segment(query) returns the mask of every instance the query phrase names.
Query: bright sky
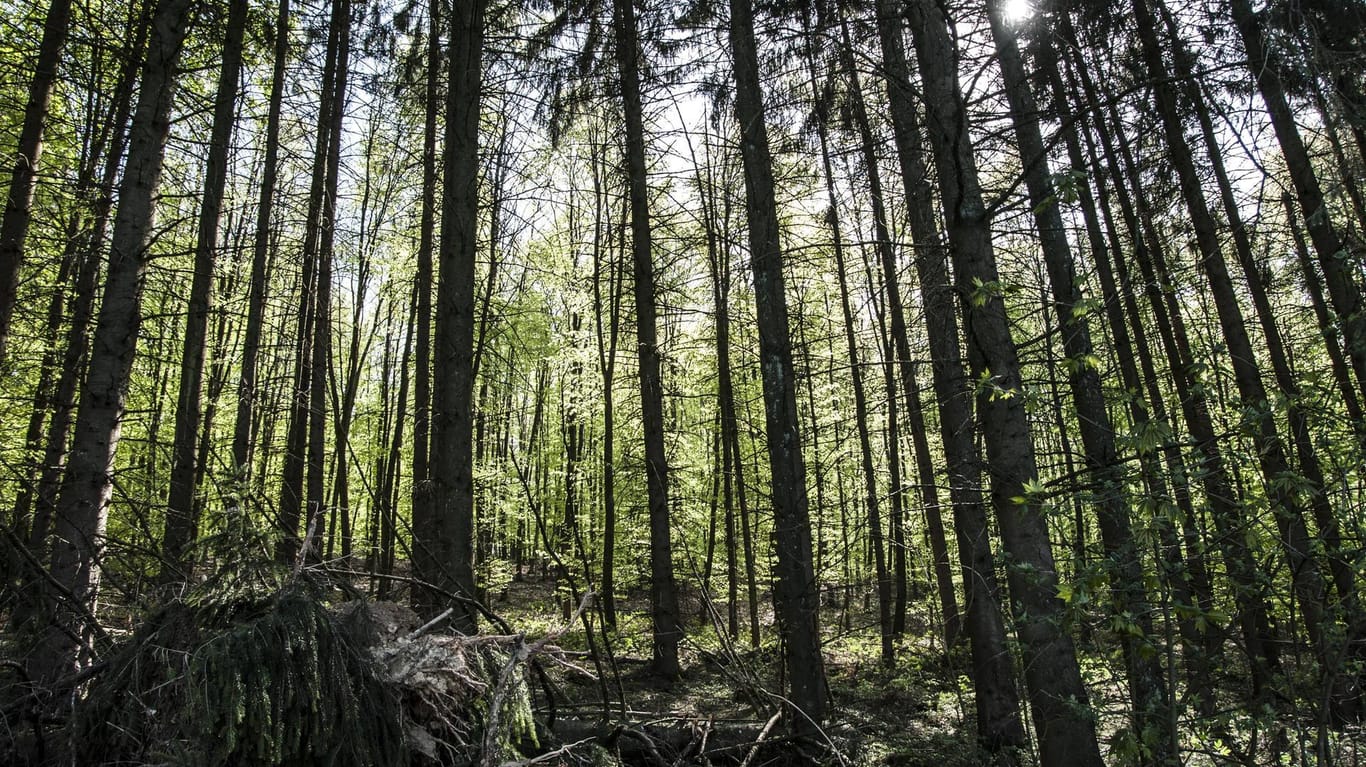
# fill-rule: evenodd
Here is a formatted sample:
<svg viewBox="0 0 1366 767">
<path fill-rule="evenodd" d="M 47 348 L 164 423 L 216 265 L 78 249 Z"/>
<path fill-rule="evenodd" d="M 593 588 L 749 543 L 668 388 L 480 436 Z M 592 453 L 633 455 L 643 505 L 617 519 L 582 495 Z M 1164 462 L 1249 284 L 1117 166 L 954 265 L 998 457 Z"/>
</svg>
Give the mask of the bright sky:
<svg viewBox="0 0 1366 767">
<path fill-rule="evenodd" d="M 1020 21 L 1032 15 L 1034 11 L 1031 0 L 1006 0 L 1004 5 L 1005 17 L 1009 21 Z"/>
</svg>

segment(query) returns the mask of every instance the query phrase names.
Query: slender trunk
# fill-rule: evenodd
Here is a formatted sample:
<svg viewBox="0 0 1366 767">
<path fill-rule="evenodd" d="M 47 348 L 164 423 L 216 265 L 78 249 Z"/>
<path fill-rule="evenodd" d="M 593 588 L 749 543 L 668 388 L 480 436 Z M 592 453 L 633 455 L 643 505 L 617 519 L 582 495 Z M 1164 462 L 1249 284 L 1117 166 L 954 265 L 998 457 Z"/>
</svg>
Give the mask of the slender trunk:
<svg viewBox="0 0 1366 767">
<path fill-rule="evenodd" d="M 428 0 L 427 56 L 426 67 L 421 213 L 413 290 L 416 297 L 414 393 L 411 518 L 413 530 L 432 531 L 436 525 L 430 464 L 431 407 L 432 403 L 432 285 L 434 281 L 433 255 L 435 243 L 438 177 L 438 120 L 440 113 L 441 32 L 444 26 L 441 15 L 444 4 L 438 0 Z M 433 573 L 437 569 L 436 555 L 422 534 L 414 537 L 411 554 L 413 573 Z M 436 599 L 423 589 L 413 589 L 411 597 L 413 607 L 423 613 L 437 613 Z"/>
<path fill-rule="evenodd" d="M 104 124 L 87 150 L 87 158 L 76 183 L 75 198 L 93 200 L 90 210 L 72 215 L 62 259 L 63 268 L 69 270 L 59 284 L 72 280 L 68 295 L 57 292 L 49 305 L 48 319 L 52 348 L 45 360 L 46 372 L 57 371 L 56 382 L 37 387 L 41 399 L 30 422 L 29 441 L 36 455 L 34 471 L 29 482 L 21 488 L 15 503 L 16 530 L 35 553 L 45 553 L 55 497 L 64 463 L 77 389 L 82 378 L 89 341 L 89 326 L 98 292 L 98 278 L 102 261 L 97 255 L 104 242 L 112 209 L 113 191 L 122 163 L 138 70 L 150 29 L 151 8 L 145 6 L 129 12 L 132 39 L 120 67 Z M 56 338 L 65 324 L 60 347 Z M 44 413 L 50 415 L 44 428 Z"/>
<path fill-rule="evenodd" d="M 1166 87 L 1154 89 L 1168 149 L 1195 232 L 1202 270 L 1207 279 L 1229 354 L 1236 384 L 1244 409 L 1245 423 L 1257 448 L 1258 460 L 1266 485 L 1268 497 L 1292 575 L 1293 592 L 1303 614 L 1305 627 L 1319 654 L 1323 655 L 1322 633 L 1324 586 L 1317 561 L 1312 552 L 1302 503 L 1284 479 L 1292 475 L 1273 415 L 1224 257 L 1216 224 L 1206 201 L 1199 176 L 1183 132 L 1175 93 Z M 1167 76 L 1161 47 L 1156 36 L 1156 18 L 1147 0 L 1135 0 L 1138 28 L 1149 75 L 1158 80 Z"/>
<path fill-rule="evenodd" d="M 603 143 L 594 143 L 593 148 L 594 221 L 593 260 L 594 269 L 593 290 L 603 402 L 602 468 L 604 529 L 601 582 L 603 620 L 608 628 L 615 629 L 617 624 L 615 589 L 616 519 L 615 472 L 615 434 L 614 381 L 621 301 L 620 258 L 606 255 L 612 251 L 603 244 L 612 229 L 603 182 L 607 170 L 602 155 L 605 150 Z M 602 288 L 604 260 L 612 258 L 606 265 L 608 288 L 607 303 L 604 307 Z"/>
<path fill-rule="evenodd" d="M 1287 191 L 1282 197 L 1282 201 L 1304 283 L 1322 333 L 1335 383 L 1341 396 L 1345 410 L 1352 423 L 1361 450 L 1366 451 L 1366 416 L 1356 389 L 1352 383 L 1350 371 L 1339 336 L 1332 329 L 1334 324 L 1328 303 L 1325 299 L 1318 269 L 1312 258 L 1300 224 L 1292 195 Z"/>
<path fill-rule="evenodd" d="M 792 717 L 791 724 L 797 732 L 814 734 L 813 722 L 819 723 L 826 714 L 826 687 L 819 631 L 819 595 L 812 565 L 811 536 L 792 356 L 780 237 L 754 30 L 753 8 L 749 0 L 730 0 L 730 42 L 734 60 L 736 117 L 740 128 L 759 339 L 775 524 L 774 535 L 778 558 L 774 598 L 784 642 L 786 672 L 791 689 L 789 699 L 800 712 Z"/>
<path fill-rule="evenodd" d="M 314 297 L 311 357 L 306 363 L 311 369 L 308 376 L 307 499 L 305 528 L 312 536 L 307 555 L 314 562 L 323 556 L 323 542 L 330 539 L 326 529 L 326 435 L 328 419 L 328 382 L 331 376 L 332 338 L 332 299 L 340 157 L 350 63 L 353 7 L 351 0 L 339 0 L 333 25 L 341 24 L 335 80 L 332 84 L 331 108 L 325 128 L 330 134 L 327 143 L 326 168 L 318 259 L 318 269 Z"/>
<path fill-rule="evenodd" d="M 241 368 L 232 447 L 233 465 L 243 492 L 247 489 L 253 450 L 252 428 L 257 416 L 259 395 L 257 389 L 258 369 L 266 300 L 272 225 L 271 221 L 279 172 L 280 128 L 283 104 L 285 70 L 289 52 L 290 0 L 279 0 L 276 20 L 271 87 L 264 139 L 265 155 L 258 203 L 248 291 L 248 314 L 244 331 Z"/>
<path fill-rule="evenodd" d="M 665 444 L 662 382 L 656 324 L 655 283 L 649 211 L 645 142 L 639 76 L 641 54 L 632 0 L 613 0 L 613 9 L 618 71 L 624 105 L 626 154 L 630 212 L 637 339 L 650 535 L 650 599 L 653 641 L 653 672 L 670 682 L 679 676 L 678 644 L 682 634 L 673 568 L 667 460 Z"/>
<path fill-rule="evenodd" d="M 1200 476 L 1217 533 L 1217 542 L 1229 577 L 1233 583 L 1238 620 L 1251 672 L 1254 695 L 1259 695 L 1280 665 L 1278 650 L 1272 638 L 1266 601 L 1259 592 L 1256 560 L 1247 542 L 1246 521 L 1236 503 L 1232 477 L 1221 452 L 1204 389 L 1199 383 L 1182 314 L 1172 291 L 1163 287 L 1171 284 L 1161 249 L 1163 241 L 1152 218 L 1152 211 L 1138 190 L 1142 188 L 1130 146 L 1122 134 L 1114 138 L 1103 119 L 1094 124 L 1115 181 L 1115 189 L 1133 244 L 1132 256 L 1139 266 L 1145 290 L 1171 372 L 1187 428 L 1197 448 L 1191 472 Z M 1077 73 L 1089 99 L 1097 98 L 1097 90 L 1081 60 L 1077 61 Z M 1219 649 L 1212 636 L 1206 652 Z M 1133 311 L 1135 328 L 1142 326 L 1137 313 Z M 1112 108 L 1111 118 L 1119 125 L 1117 115 Z M 1065 33 L 1076 39 L 1069 26 Z"/>
<path fill-rule="evenodd" d="M 173 447 L 173 463 L 163 539 L 161 582 L 166 583 L 188 579 L 192 566 L 187 549 L 197 536 L 198 520 L 194 514 L 196 482 L 199 473 L 197 444 L 201 419 L 201 401 L 206 338 L 212 298 L 211 293 L 232 134 L 234 125 L 248 6 L 247 0 L 231 0 L 215 102 L 203 195 L 199 215 L 192 282 L 187 309 Z"/>
<path fill-rule="evenodd" d="M 23 258 L 28 228 L 31 222 L 34 192 L 37 185 L 50 102 L 69 31 L 71 0 L 53 0 L 48 8 L 36 59 L 15 154 L 16 158 L 10 177 L 3 217 L 0 221 L 0 364 L 5 359 L 18 292 L 19 272 Z"/>
<path fill-rule="evenodd" d="M 276 559 L 282 563 L 292 563 L 304 542 L 299 535 L 306 502 L 305 482 L 309 466 L 309 430 L 315 334 L 318 282 L 322 234 L 330 225 L 324 221 L 328 183 L 332 118 L 344 24 L 341 19 L 347 0 L 332 0 L 330 8 L 331 20 L 321 84 L 321 97 L 317 119 L 312 172 L 301 259 L 300 306 L 295 327 L 295 350 L 293 382 L 282 477 L 278 519 L 280 538 L 277 544 Z"/>
<path fill-rule="evenodd" d="M 1129 395 L 1130 430 L 1144 437 L 1134 441 L 1142 476 L 1152 503 L 1165 512 L 1156 514 L 1150 524 L 1158 530 L 1161 549 L 1162 575 L 1172 592 L 1179 614 L 1183 656 L 1186 662 L 1191 686 L 1201 690 L 1208 682 L 1208 671 L 1203 662 L 1199 632 L 1190 612 L 1197 607 L 1178 539 L 1170 519 L 1170 503 L 1176 506 L 1175 513 L 1191 519 L 1194 514 L 1179 464 L 1170 479 L 1179 489 L 1172 494 L 1157 455 L 1160 444 L 1149 438 L 1161 435 L 1166 416 L 1161 393 L 1154 388 L 1149 395 L 1150 402 L 1144 400 L 1144 380 L 1134 360 L 1138 357 L 1151 369 L 1151 357 L 1146 348 L 1146 333 L 1140 325 L 1132 335 L 1125 319 L 1123 301 L 1134 301 L 1126 283 L 1123 296 L 1113 268 L 1095 197 L 1089 184 L 1078 184 L 1078 197 L 1085 224 L 1092 262 L 1096 266 L 1101 286 L 1101 296 L 1124 389 Z M 1065 123 L 1071 118 L 1068 96 L 1052 52 L 1047 51 L 1044 61 L 1059 119 Z M 1076 131 L 1064 131 L 1064 138 L 1073 168 L 1085 168 L 1092 164 L 1083 151 Z M 1109 195 L 1102 177 L 1096 183 L 1102 206 L 1107 209 L 1107 224 L 1113 225 L 1108 217 Z M 1117 258 L 1121 258 L 1117 234 L 1110 232 Z M 1156 415 L 1148 411 L 1151 403 Z"/>
<path fill-rule="evenodd" d="M 894 352 L 888 356 L 895 368 L 915 456 L 921 503 L 926 518 L 941 609 L 944 615 L 946 643 L 952 645 L 958 632 L 958 611 L 952 578 L 919 387 L 916 381 L 895 255 L 872 128 L 859 80 L 847 23 L 842 21 L 840 55 L 842 67 L 849 84 L 849 97 L 859 137 L 873 216 L 875 248 L 881 268 L 890 325 L 890 339 Z M 894 512 L 890 523 L 895 592 L 893 630 L 896 637 L 904 633 L 907 601 L 906 550 L 901 509 L 905 503 L 902 485 L 892 487 Z M 895 398 L 896 387 L 892 385 L 888 393 Z"/>
<path fill-rule="evenodd" d="M 1213 123 L 1208 111 L 1209 104 L 1198 88 L 1191 56 L 1180 37 L 1175 20 L 1164 7 L 1163 17 L 1168 35 L 1176 49 L 1175 63 L 1184 83 L 1188 101 L 1198 106 L 1195 110 L 1225 212 L 1231 228 L 1237 257 L 1260 324 L 1277 388 L 1285 398 L 1286 417 L 1303 484 L 1301 488 L 1313 515 L 1332 579 L 1339 596 L 1339 604 L 1349 625 L 1360 626 L 1363 618 L 1358 612 L 1355 578 L 1350 562 L 1344 557 L 1341 527 L 1327 495 L 1324 475 L 1312 437 L 1299 383 L 1290 365 L 1290 356 L 1276 321 L 1261 267 L 1258 263 L 1225 166 Z M 1340 693 L 1333 705 L 1340 707 L 1345 704 Z"/>
<path fill-rule="evenodd" d="M 881 662 L 890 668 L 894 663 L 892 600 L 892 584 L 886 560 L 876 472 L 868 419 L 868 411 L 862 366 L 859 359 L 855 320 L 851 304 L 844 251 L 844 238 L 841 228 L 828 133 L 830 118 L 827 102 L 821 98 L 814 59 L 814 44 L 809 27 L 809 19 L 804 16 L 803 21 L 808 42 L 808 59 L 810 83 L 816 111 L 816 126 L 820 149 L 824 184 L 830 202 L 824 218 L 830 230 L 832 251 L 840 298 L 844 338 L 854 395 L 855 425 L 859 443 L 869 533 L 874 554 L 874 559 L 880 635 Z"/>
<path fill-rule="evenodd" d="M 476 612 L 472 604 L 477 597 L 473 563 L 474 510 L 473 505 L 472 405 L 475 310 L 474 297 L 478 227 L 478 143 L 485 0 L 458 0 L 453 9 L 447 59 L 449 70 L 445 119 L 445 150 L 434 366 L 440 375 L 432 408 L 431 478 L 433 529 L 414 532 L 431 546 L 433 572 L 421 572 L 418 576 L 459 597 L 453 616 L 454 627 L 468 634 L 476 629 Z"/>
</svg>

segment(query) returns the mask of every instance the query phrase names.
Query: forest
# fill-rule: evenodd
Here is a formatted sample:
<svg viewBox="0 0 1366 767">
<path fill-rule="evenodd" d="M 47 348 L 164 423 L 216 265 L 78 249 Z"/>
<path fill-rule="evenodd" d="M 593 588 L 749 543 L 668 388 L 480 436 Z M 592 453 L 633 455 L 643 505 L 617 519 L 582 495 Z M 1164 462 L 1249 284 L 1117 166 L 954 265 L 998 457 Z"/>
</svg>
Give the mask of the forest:
<svg viewBox="0 0 1366 767">
<path fill-rule="evenodd" d="M 1366 262 L 1366 6 L 1355 0 L 87 0 L 0 0 L 0 147 L 5 195 L 0 252 L 0 762 L 21 765 L 830 765 L 1059 767 L 1217 765 L 1357 765 L 1366 761 Z"/>
</svg>

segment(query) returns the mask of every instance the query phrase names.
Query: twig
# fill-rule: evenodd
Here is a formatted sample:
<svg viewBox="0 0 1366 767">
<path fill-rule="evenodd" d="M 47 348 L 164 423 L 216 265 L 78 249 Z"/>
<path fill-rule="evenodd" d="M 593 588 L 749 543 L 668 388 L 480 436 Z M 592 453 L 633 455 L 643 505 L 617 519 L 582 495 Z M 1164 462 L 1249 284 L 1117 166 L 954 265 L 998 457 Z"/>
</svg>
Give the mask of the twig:
<svg viewBox="0 0 1366 767">
<path fill-rule="evenodd" d="M 765 694 L 789 707 L 810 724 L 812 728 L 816 731 L 829 747 L 831 752 L 843 767 L 848 767 L 848 761 L 839 750 L 827 732 L 799 706 L 785 696 L 765 690 Z"/>
<path fill-rule="evenodd" d="M 434 618 L 407 635 L 406 639 L 411 641 L 425 634 L 443 621 L 453 613 L 454 608 L 452 607 L 447 609 Z"/>
<path fill-rule="evenodd" d="M 311 510 L 305 536 L 296 555 L 295 561 L 292 568 L 291 578 L 297 578 L 304 566 L 311 546 L 313 545 L 317 530 L 318 513 Z"/>
<path fill-rule="evenodd" d="M 553 751 L 525 760 L 503 762 L 497 767 L 527 767 L 550 760 L 568 753 L 577 747 L 593 742 L 597 738 L 593 737 L 588 737 L 572 743 L 564 745 Z"/>
<path fill-rule="evenodd" d="M 769 733 L 779 720 L 783 711 L 779 709 L 768 720 L 744 759 L 741 763 L 739 767 L 748 767 L 750 763 L 756 754 Z"/>
</svg>

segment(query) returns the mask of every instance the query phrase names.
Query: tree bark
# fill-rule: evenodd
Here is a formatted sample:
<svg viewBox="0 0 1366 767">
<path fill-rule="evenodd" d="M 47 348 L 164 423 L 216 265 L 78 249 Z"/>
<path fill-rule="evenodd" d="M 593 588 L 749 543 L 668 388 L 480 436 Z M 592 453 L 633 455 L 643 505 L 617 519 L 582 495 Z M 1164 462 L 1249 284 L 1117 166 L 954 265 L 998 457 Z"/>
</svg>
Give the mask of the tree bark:
<svg viewBox="0 0 1366 767">
<path fill-rule="evenodd" d="M 203 194 L 199 214 L 192 282 L 187 309 L 173 447 L 173 462 L 163 538 L 161 582 L 167 583 L 189 579 L 192 566 L 187 549 L 197 536 L 198 521 L 195 514 L 195 493 L 199 472 L 197 444 L 202 416 L 201 403 L 208 322 L 212 306 L 212 287 L 231 140 L 234 126 L 248 5 L 247 0 L 231 0 L 216 94 Z"/>
<path fill-rule="evenodd" d="M 948 34 L 948 20 L 930 0 L 921 0 L 911 6 L 911 24 L 921 69 L 929 123 L 964 319 L 970 368 L 978 383 L 977 401 L 991 474 L 991 496 L 1005 546 L 1013 562 L 1008 577 L 1043 766 L 1101 765 L 1095 729 L 1072 640 L 1064 630 L 1065 620 L 1044 513 L 1028 417 L 1025 411 L 1020 365 L 1006 316 L 991 238 L 989 213 L 982 200 L 956 68 L 957 57 Z"/>
<path fill-rule="evenodd" d="M 248 292 L 248 312 L 242 344 L 241 370 L 237 388 L 238 396 L 232 444 L 233 467 L 238 476 L 239 491 L 244 493 L 250 486 L 250 472 L 253 449 L 253 427 L 259 407 L 258 370 L 266 300 L 273 210 L 279 171 L 280 130 L 285 82 L 285 71 L 289 52 L 290 0 L 279 0 L 275 26 L 271 86 L 264 138 L 265 154 L 256 218 Z"/>
<path fill-rule="evenodd" d="M 11 171 L 3 218 L 0 222 L 0 364 L 5 360 L 18 293 L 19 272 L 23 258 L 28 229 L 32 219 L 32 207 L 40 166 L 49 107 L 58 69 L 68 36 L 72 0 L 52 0 L 47 11 L 17 144 L 15 165 Z"/>
<path fill-rule="evenodd" d="M 50 624 L 47 628 L 48 640 L 29 658 L 31 677 L 50 683 L 69 673 L 78 661 L 83 636 L 88 630 L 83 615 L 94 611 L 100 584 L 100 570 L 112 483 L 112 472 L 140 324 L 142 286 L 154 237 L 156 199 L 160 184 L 176 84 L 176 70 L 191 16 L 192 0 L 161 0 L 152 19 L 152 33 L 142 71 L 140 93 L 134 117 L 111 241 L 105 293 L 91 347 L 89 371 L 80 396 L 71 450 L 55 510 L 50 572 L 54 581 L 66 589 L 80 605 L 66 604 L 63 597 L 49 595 Z"/>
<path fill-rule="evenodd" d="M 613 0 L 613 17 L 616 39 L 616 57 L 624 107 L 627 174 L 631 224 L 634 296 L 636 312 L 637 350 L 640 384 L 650 532 L 650 600 L 653 646 L 653 672 L 662 679 L 672 681 L 679 676 L 678 645 L 682 635 L 672 558 L 668 472 L 664 427 L 663 396 L 656 323 L 655 284 L 649 211 L 645 142 L 639 76 L 641 52 L 632 0 Z"/>
<path fill-rule="evenodd" d="M 759 340 L 774 515 L 774 535 L 778 558 L 774 599 L 784 643 L 786 673 L 791 688 L 789 698 L 799 712 L 790 717 L 791 726 L 799 733 L 814 734 L 814 725 L 825 717 L 827 696 L 819 628 L 819 595 L 812 563 L 811 534 L 792 357 L 780 235 L 754 31 L 753 9 L 749 0 L 730 0 L 730 44 L 734 59 L 735 107 L 740 130 Z"/>
<path fill-rule="evenodd" d="M 432 368 L 438 373 L 432 409 L 431 484 L 433 507 L 432 530 L 415 531 L 435 556 L 431 572 L 422 572 L 420 577 L 461 598 L 454 606 L 453 626 L 469 634 L 477 625 L 473 602 L 477 597 L 473 563 L 474 510 L 473 505 L 472 401 L 475 310 L 474 297 L 478 227 L 478 144 L 485 0 L 457 0 L 453 9 L 447 53 L 449 72 L 445 117 L 445 150 L 435 348 Z"/>
</svg>

